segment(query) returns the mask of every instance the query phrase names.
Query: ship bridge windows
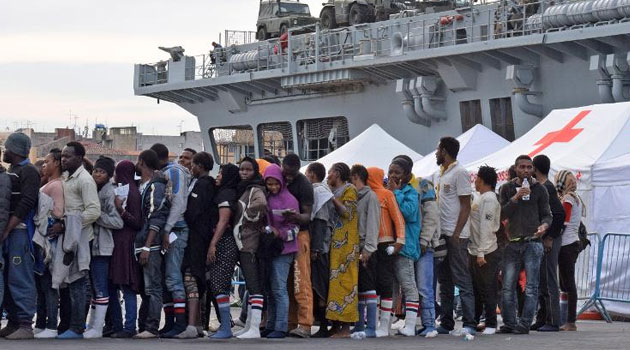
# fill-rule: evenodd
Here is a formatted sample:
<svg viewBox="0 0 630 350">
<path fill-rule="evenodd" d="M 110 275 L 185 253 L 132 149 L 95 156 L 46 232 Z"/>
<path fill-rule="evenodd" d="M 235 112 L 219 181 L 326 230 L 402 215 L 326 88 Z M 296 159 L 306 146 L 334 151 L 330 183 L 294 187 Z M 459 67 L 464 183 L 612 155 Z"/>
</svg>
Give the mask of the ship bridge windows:
<svg viewBox="0 0 630 350">
<path fill-rule="evenodd" d="M 227 127 L 223 127 L 210 129 L 210 135 L 212 143 L 214 147 L 215 157 L 220 164 L 232 163 L 236 163 L 246 156 L 255 157 L 254 136 L 254 132 L 251 126 L 229 126 Z"/>
<path fill-rule="evenodd" d="M 333 151 L 349 141 L 349 136 L 348 123 L 346 117 L 331 117 L 327 118 L 300 120 L 297 122 L 297 126 L 299 153 L 301 159 L 305 161 L 315 161 Z"/>
<path fill-rule="evenodd" d="M 276 122 L 272 123 L 259 124 L 258 128 L 258 141 L 260 144 L 261 153 L 265 156 L 270 155 L 274 155 L 282 159 L 288 154 L 294 152 L 294 146 L 292 126 L 289 122 Z"/>
<path fill-rule="evenodd" d="M 480 100 L 472 100 L 468 101 L 460 101 L 460 114 L 461 118 L 462 132 L 465 132 L 473 127 L 477 124 L 482 124 L 482 116 L 481 105 Z"/>
<path fill-rule="evenodd" d="M 514 141 L 515 137 L 512 109 L 511 97 L 507 97 L 501 98 L 490 99 L 490 111 L 492 123 L 492 130 L 499 135 L 509 141 Z"/>
</svg>

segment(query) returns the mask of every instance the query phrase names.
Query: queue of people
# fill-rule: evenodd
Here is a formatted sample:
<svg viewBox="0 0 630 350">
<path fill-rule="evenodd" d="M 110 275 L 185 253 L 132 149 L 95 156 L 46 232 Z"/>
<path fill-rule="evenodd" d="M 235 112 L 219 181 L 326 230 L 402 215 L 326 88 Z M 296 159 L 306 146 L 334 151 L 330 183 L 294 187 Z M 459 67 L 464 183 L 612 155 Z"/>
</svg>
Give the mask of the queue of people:
<svg viewBox="0 0 630 350">
<path fill-rule="evenodd" d="M 483 165 L 473 177 L 457 160 L 459 142 L 451 137 L 441 138 L 435 157 L 441 169 L 434 179 L 416 178 L 412 172 L 413 162 L 407 155 L 395 156 L 388 169 L 336 163 L 327 169 L 320 163 L 311 163 L 302 175 L 300 157 L 291 153 L 282 160 L 244 158 L 237 164 L 223 164 L 213 179 L 214 159 L 209 153 L 186 149 L 176 163 L 169 160 L 169 148 L 159 143 L 141 152 L 135 163 L 101 157 L 92 165 L 85 157 L 85 149 L 80 142 L 70 142 L 62 149 L 52 149 L 44 160 L 41 172 L 29 162 L 30 138 L 17 132 L 7 138 L 3 159 L 10 169 L 0 168 L 0 270 L 0 304 L 8 317 L 0 336 L 7 339 L 196 338 L 206 335 L 213 308 L 221 325 L 208 336 L 214 339 L 239 339 L 299 337 L 370 338 L 391 336 L 394 319 L 405 320 L 397 335 L 433 338 L 443 333 L 459 336 L 501 333 L 526 334 L 532 331 L 576 331 L 575 263 L 583 246 L 580 236 L 584 205 L 578 194 L 576 177 L 569 171 L 557 172 L 554 183 L 548 179 L 550 161 L 545 155 L 517 157 L 509 181 L 497 189 L 497 170 Z M 246 291 L 240 316 L 232 318 L 230 299 L 233 273 L 238 265 L 244 278 Z M 569 294 L 568 321 L 560 325 L 559 290 Z M 462 312 L 462 327 L 455 328 L 456 288 Z M 522 303 L 516 302 L 522 269 L 526 277 Z M 496 307 L 500 307 L 503 323 L 499 328 Z"/>
</svg>

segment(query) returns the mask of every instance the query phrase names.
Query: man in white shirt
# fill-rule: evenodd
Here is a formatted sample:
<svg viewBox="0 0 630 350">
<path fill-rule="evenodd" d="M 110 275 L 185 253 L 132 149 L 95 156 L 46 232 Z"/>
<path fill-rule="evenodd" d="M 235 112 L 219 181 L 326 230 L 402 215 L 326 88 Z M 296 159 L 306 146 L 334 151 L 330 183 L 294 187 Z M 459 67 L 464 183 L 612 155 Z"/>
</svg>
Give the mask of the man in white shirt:
<svg viewBox="0 0 630 350">
<path fill-rule="evenodd" d="M 453 331 L 455 324 L 453 316 L 454 300 L 454 287 L 457 286 L 460 292 L 463 315 L 463 328 L 457 335 L 476 334 L 475 307 L 473 289 L 468 260 L 468 252 L 469 234 L 467 223 L 470 212 L 472 189 L 470 181 L 470 175 L 466 169 L 456 161 L 459 150 L 459 143 L 455 138 L 445 137 L 440 140 L 436 153 L 437 163 L 440 167 L 437 182 L 438 205 L 440 212 L 440 224 L 442 237 L 446 240 L 447 250 L 447 256 L 437 269 L 438 279 L 440 286 L 440 294 L 442 314 L 441 323 L 437 333 L 447 334 Z"/>
<path fill-rule="evenodd" d="M 469 260 L 471 268 L 476 307 L 475 320 L 479 322 L 482 311 L 485 311 L 485 319 L 486 327 L 483 334 L 495 334 L 497 326 L 496 308 L 497 304 L 497 281 L 498 265 L 501 257 L 498 248 L 496 232 L 500 229 L 500 221 L 501 207 L 494 189 L 497 181 L 497 175 L 495 169 L 487 166 L 481 166 L 478 172 L 475 186 L 480 195 L 476 196 L 471 207 L 470 220 L 470 241 L 468 246 Z"/>
</svg>

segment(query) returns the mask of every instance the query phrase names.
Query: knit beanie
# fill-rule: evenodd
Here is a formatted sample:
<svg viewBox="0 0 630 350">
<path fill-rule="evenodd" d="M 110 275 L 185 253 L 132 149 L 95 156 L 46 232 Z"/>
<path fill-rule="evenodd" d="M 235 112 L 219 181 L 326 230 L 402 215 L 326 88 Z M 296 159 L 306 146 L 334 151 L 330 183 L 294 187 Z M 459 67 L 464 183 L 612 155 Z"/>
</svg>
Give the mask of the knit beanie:
<svg viewBox="0 0 630 350">
<path fill-rule="evenodd" d="M 19 132 L 20 133 L 12 133 L 6 140 L 4 145 L 7 150 L 19 156 L 26 158 L 29 156 L 31 145 L 31 141 L 29 137 L 23 133 Z"/>
<path fill-rule="evenodd" d="M 94 167 L 94 169 L 101 169 L 105 171 L 111 179 L 112 176 L 113 178 L 115 167 L 115 163 L 113 159 L 108 157 L 102 156 L 100 156 L 96 161 Z"/>
</svg>

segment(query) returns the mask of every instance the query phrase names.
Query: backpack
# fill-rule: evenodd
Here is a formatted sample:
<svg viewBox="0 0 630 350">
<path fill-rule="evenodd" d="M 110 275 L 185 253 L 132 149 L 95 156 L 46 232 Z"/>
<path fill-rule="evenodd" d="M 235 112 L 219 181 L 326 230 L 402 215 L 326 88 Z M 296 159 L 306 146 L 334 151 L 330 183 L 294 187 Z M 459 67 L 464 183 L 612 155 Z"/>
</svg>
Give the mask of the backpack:
<svg viewBox="0 0 630 350">
<path fill-rule="evenodd" d="M 581 221 L 578 229 L 579 247 L 579 252 L 581 252 L 587 248 L 591 243 L 589 239 L 588 238 L 588 232 L 585 225 Z"/>
</svg>

